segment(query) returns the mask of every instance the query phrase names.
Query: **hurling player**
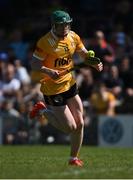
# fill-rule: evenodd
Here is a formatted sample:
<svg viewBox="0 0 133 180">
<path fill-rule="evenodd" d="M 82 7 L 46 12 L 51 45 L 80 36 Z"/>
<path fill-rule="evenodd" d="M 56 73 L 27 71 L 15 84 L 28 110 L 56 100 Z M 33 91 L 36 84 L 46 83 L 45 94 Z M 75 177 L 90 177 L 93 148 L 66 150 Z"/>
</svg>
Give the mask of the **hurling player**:
<svg viewBox="0 0 133 180">
<path fill-rule="evenodd" d="M 40 102 L 36 103 L 34 107 L 30 113 L 30 118 L 35 118 L 35 117 L 43 114 L 53 126 L 66 133 L 69 133 L 71 138 L 71 147 L 69 163 L 71 165 L 79 166 L 83 166 L 83 161 L 79 159 L 78 155 L 82 144 L 83 138 L 84 121 L 83 118 L 83 108 L 81 100 L 79 96 L 75 79 L 72 74 L 72 72 L 69 72 L 64 75 L 61 75 L 61 72 L 66 69 L 69 69 L 73 67 L 73 61 L 72 56 L 76 51 L 86 62 L 88 59 L 88 50 L 84 46 L 78 35 L 73 31 L 71 29 L 72 18 L 70 16 L 67 12 L 59 10 L 52 12 L 51 19 L 51 23 L 52 27 L 50 31 L 42 37 L 39 40 L 36 45 L 35 52 L 34 50 L 31 66 L 33 70 L 38 70 L 43 73 L 43 78 L 41 81 L 41 92 L 43 93 L 45 102 Z M 101 62 L 93 66 L 93 67 L 99 71 L 102 71 L 103 65 Z"/>
</svg>

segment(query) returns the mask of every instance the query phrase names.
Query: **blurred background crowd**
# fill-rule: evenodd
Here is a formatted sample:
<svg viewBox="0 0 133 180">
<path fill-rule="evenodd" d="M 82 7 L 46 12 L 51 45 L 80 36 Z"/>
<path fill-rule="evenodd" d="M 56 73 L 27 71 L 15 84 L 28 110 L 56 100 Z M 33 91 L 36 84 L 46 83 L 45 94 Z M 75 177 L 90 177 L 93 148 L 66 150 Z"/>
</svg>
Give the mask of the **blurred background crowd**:
<svg viewBox="0 0 133 180">
<path fill-rule="evenodd" d="M 69 142 L 69 137 L 50 126 L 45 118 L 42 122 L 32 121 L 28 118 L 28 113 L 36 101 L 44 99 L 40 91 L 39 79 L 40 77 L 38 72 L 32 72 L 30 66 L 30 62 L 36 41 L 43 35 L 49 31 L 51 27 L 50 20 L 50 15 L 53 10 L 59 9 L 68 11 L 73 19 L 72 28 L 81 38 L 88 50 L 91 49 L 95 51 L 97 57 L 101 58 L 104 65 L 104 69 L 102 73 L 97 72 L 91 68 L 87 68 L 76 71 L 75 74 L 79 90 L 79 94 L 83 102 L 84 108 L 85 129 L 84 144 L 97 144 L 97 134 L 96 130 L 97 122 L 97 116 L 102 114 L 110 116 L 114 116 L 118 114 L 133 114 L 133 12 L 133 2 L 130 0 L 120 0 L 116 1 L 112 0 L 104 1 L 106 0 L 75 0 L 71 1 L 63 0 L 25 0 L 21 1 L 13 0 L 0 0 L 0 84 L 0 115 L 2 119 L 3 133 L 3 144 L 20 144 L 53 143 L 51 142 L 60 143 Z M 74 57 L 75 63 L 79 63 L 82 60 L 75 53 Z"/>
</svg>

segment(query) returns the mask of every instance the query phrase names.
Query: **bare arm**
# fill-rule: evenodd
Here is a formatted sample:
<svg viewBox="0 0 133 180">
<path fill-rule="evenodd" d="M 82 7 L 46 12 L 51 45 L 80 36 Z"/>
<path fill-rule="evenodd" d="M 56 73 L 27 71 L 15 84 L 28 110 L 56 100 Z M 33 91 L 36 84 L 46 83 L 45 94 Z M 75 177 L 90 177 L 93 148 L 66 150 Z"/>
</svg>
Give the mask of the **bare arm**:
<svg viewBox="0 0 133 180">
<path fill-rule="evenodd" d="M 39 71 L 40 71 L 45 74 L 46 74 L 52 78 L 53 79 L 55 79 L 59 77 L 59 72 L 56 70 L 51 69 L 46 67 L 47 66 L 43 66 L 42 61 L 37 58 L 33 57 L 32 56 L 31 64 L 30 62 L 32 70 Z"/>
<path fill-rule="evenodd" d="M 111 116 L 115 115 L 115 110 L 116 104 L 116 100 L 112 100 L 114 101 L 110 101 L 108 104 L 107 111 L 107 115 Z"/>
</svg>

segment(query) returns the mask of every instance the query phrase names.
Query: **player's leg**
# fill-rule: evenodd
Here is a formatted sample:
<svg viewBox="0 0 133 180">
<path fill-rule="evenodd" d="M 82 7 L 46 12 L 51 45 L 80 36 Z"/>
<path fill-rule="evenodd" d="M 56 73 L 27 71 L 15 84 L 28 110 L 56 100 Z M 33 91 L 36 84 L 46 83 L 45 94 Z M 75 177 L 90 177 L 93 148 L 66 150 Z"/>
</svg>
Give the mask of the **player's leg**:
<svg viewBox="0 0 133 180">
<path fill-rule="evenodd" d="M 49 102 L 54 105 L 48 106 L 50 107 L 50 111 L 54 113 L 49 113 L 47 109 L 46 108 L 42 108 L 44 109 L 43 113 L 46 118 L 47 116 L 47 119 L 52 120 L 51 124 L 55 125 L 58 129 L 63 130 L 63 131 L 68 133 L 71 134 L 72 138 L 71 147 L 71 156 L 76 157 L 80 149 L 81 143 L 82 145 L 83 133 L 83 120 L 82 115 L 83 110 L 81 101 L 79 97 L 80 96 L 74 95 L 77 94 L 76 85 L 74 85 L 70 90 L 64 93 L 59 95 L 55 95 L 51 97 L 45 97 L 45 101 L 47 101 L 47 105 Z M 79 160 L 75 160 L 73 164 L 74 165 L 82 166 Z M 68 106 L 66 105 L 68 102 Z M 69 98 L 71 97 L 73 97 L 73 98 Z M 75 109 L 74 107 L 75 105 Z M 77 128 L 78 126 L 78 130 Z"/>
<path fill-rule="evenodd" d="M 40 121 L 42 120 L 43 116 L 48 120 L 50 124 L 51 124 L 58 129 L 66 133 L 67 133 L 72 130 L 70 129 L 76 128 L 76 124 L 68 108 L 66 105 L 62 106 L 52 106 L 50 105 L 46 106 L 42 101 L 38 101 L 40 102 L 37 102 L 34 106 L 32 110 L 29 114 L 29 116 L 31 119 L 36 118 Z M 66 116 L 70 116 L 72 120 L 69 122 L 70 121 L 66 119 L 69 118 Z M 67 112 L 68 110 L 69 112 Z"/>
<path fill-rule="evenodd" d="M 60 127 L 63 128 L 65 131 L 71 135 L 71 153 L 70 156 L 71 156 L 69 162 L 70 165 L 74 165 L 74 166 L 83 166 L 83 162 L 77 156 L 79 152 L 82 143 L 82 140 L 83 140 L 83 118 L 82 118 L 82 114 L 84 114 L 82 113 L 83 110 L 82 110 L 82 103 L 80 104 L 80 99 L 79 99 L 79 96 L 74 97 L 73 100 L 72 99 L 70 99 L 68 104 L 70 105 L 70 108 L 66 105 L 65 106 L 51 106 L 51 108 L 54 113 L 56 117 L 56 119 L 58 119 L 58 124 L 62 125 Z M 77 111 L 75 111 L 75 109 L 71 108 L 72 103 L 71 102 L 73 102 L 73 106 L 75 106 L 75 108 L 77 108 Z M 73 112 L 74 116 L 72 115 Z M 71 111 L 70 111 L 70 108 L 71 108 Z M 74 116 L 75 116 L 75 119 L 74 119 Z M 77 112 L 78 114 L 75 113 Z"/>
<path fill-rule="evenodd" d="M 71 157 L 77 157 L 80 150 L 81 144 L 82 146 L 83 136 L 84 125 L 83 114 L 83 108 L 81 100 L 79 96 L 80 95 L 77 95 L 73 97 L 69 99 L 68 98 L 67 104 L 73 116 L 77 126 L 77 129 L 76 130 L 71 132 Z"/>
<path fill-rule="evenodd" d="M 45 116 L 50 124 L 52 125 L 59 130 L 65 132 L 63 133 L 68 133 L 68 132 L 62 123 L 61 121 L 60 123 L 60 119 L 59 121 L 58 116 L 57 118 L 55 114 L 57 114 L 51 109 L 54 109 L 50 106 L 47 107 L 49 108 L 42 110 L 40 114 Z M 58 114 L 61 112 L 57 111 Z"/>
<path fill-rule="evenodd" d="M 63 128 L 64 132 L 68 133 L 72 133 L 71 132 L 76 130 L 77 126 L 70 110 L 67 105 L 63 105 L 65 106 L 51 106 L 50 108 L 51 110 L 54 114 L 56 121 L 57 122 L 59 127 L 58 129 L 62 130 Z"/>
<path fill-rule="evenodd" d="M 68 134 L 73 134 L 74 130 L 75 132 L 77 128 L 77 126 L 76 122 L 70 110 L 67 105 L 61 106 L 50 106 L 50 110 L 49 110 L 45 107 L 42 105 L 41 104 L 40 108 L 34 108 L 36 109 L 34 110 L 38 109 L 37 110 L 38 111 L 33 111 L 31 112 L 37 112 L 37 114 L 44 115 L 49 121 L 50 119 L 51 124 L 52 124 L 57 128 L 64 131 L 65 132 L 70 133 Z M 72 135 L 72 145 L 71 156 L 72 156 L 76 157 L 79 150 L 80 144 L 78 139 L 78 141 L 73 140 L 78 137 L 74 135 Z M 82 162 L 78 159 L 74 159 L 74 161 L 71 161 L 71 165 L 82 166 Z M 78 142 L 78 145 L 74 144 L 77 142 Z M 80 128 L 80 123 L 78 125 Z M 79 135 L 78 138 L 79 139 Z M 77 132 L 76 133 L 77 135 Z"/>
</svg>

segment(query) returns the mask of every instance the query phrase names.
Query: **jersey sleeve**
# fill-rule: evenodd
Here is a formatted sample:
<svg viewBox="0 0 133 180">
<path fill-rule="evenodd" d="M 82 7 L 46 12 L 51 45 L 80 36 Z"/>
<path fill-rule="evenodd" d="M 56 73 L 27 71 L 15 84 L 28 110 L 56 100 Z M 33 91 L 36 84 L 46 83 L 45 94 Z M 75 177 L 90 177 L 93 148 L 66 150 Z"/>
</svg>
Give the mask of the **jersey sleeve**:
<svg viewBox="0 0 133 180">
<path fill-rule="evenodd" d="M 47 55 L 47 54 L 45 50 L 45 44 L 41 38 L 37 43 L 35 49 L 35 50 L 33 54 L 33 58 L 34 57 L 38 59 L 43 61 L 43 59 L 44 61 L 46 57 Z"/>
</svg>

